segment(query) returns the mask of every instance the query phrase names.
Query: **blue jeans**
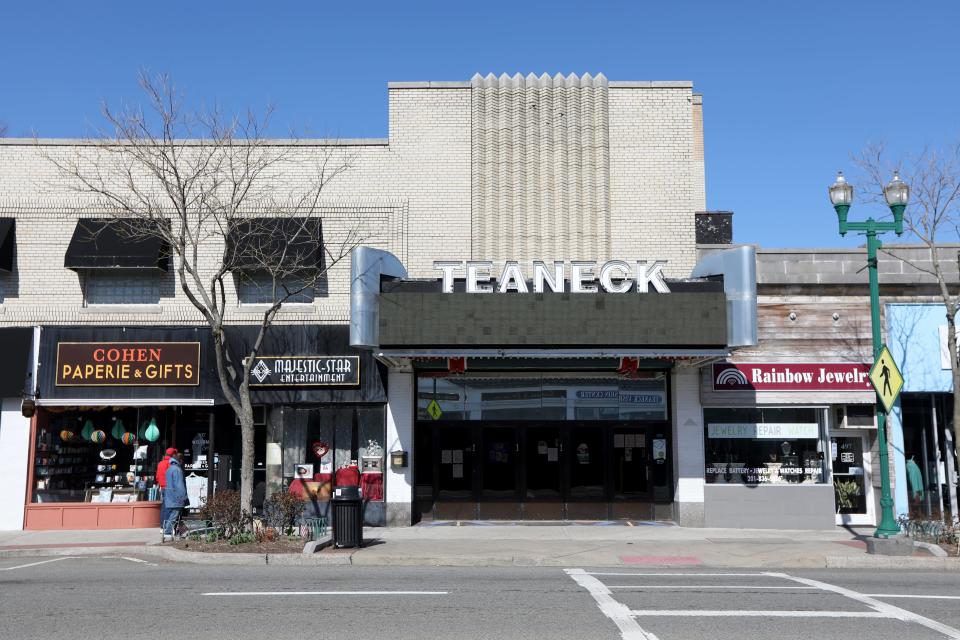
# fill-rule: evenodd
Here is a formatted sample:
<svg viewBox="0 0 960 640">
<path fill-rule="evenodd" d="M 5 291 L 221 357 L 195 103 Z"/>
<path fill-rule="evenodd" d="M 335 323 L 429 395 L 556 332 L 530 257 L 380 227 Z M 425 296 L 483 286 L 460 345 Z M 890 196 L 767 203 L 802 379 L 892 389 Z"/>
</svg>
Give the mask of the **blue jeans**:
<svg viewBox="0 0 960 640">
<path fill-rule="evenodd" d="M 174 533 L 173 528 L 174 523 L 178 521 L 180 517 L 183 507 L 169 507 L 163 506 L 161 509 L 161 513 L 163 532 L 166 535 L 171 535 Z"/>
</svg>

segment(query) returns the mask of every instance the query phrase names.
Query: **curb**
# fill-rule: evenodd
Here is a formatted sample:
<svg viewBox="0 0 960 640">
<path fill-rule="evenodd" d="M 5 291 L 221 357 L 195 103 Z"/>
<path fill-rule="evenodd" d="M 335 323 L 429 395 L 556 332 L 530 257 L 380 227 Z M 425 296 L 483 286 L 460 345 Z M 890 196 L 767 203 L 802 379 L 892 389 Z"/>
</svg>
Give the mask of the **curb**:
<svg viewBox="0 0 960 640">
<path fill-rule="evenodd" d="M 268 566 L 418 566 L 449 567 L 570 567 L 572 562 L 584 566 L 623 567 L 622 562 L 603 562 L 576 560 L 566 557 L 550 557 L 534 555 L 494 556 L 458 556 L 368 555 L 359 550 L 348 554 L 324 554 L 316 552 L 331 545 L 332 540 L 322 539 L 306 545 L 314 547 L 314 552 L 274 554 L 230 553 L 208 553 L 182 550 L 167 546 L 153 545 L 104 547 L 42 548 L 8 550 L 0 551 L 0 558 L 42 557 L 61 556 L 96 557 L 130 556 L 201 565 Z M 734 563 L 706 561 L 696 566 L 659 563 L 644 566 L 691 570 L 712 568 L 717 569 L 751 568 L 771 570 L 780 569 L 826 568 L 835 569 L 882 569 L 960 571 L 960 558 L 944 557 L 881 556 L 863 554 L 858 555 L 821 556 L 778 563 L 752 563 L 746 558 Z"/>
<path fill-rule="evenodd" d="M 236 553 L 207 553 L 186 551 L 174 548 L 155 545 L 146 546 L 112 547 L 108 549 L 101 547 L 69 547 L 53 549 L 43 548 L 8 550 L 0 552 L 0 557 L 12 558 L 27 557 L 71 556 L 94 557 L 112 557 L 123 555 L 154 558 L 174 562 L 204 565 L 232 565 L 255 566 L 264 565 L 301 566 L 321 566 L 328 565 L 339 566 L 351 564 L 351 555 L 326 555 L 295 553 L 272 554 Z"/>
<path fill-rule="evenodd" d="M 826 568 L 873 569 L 899 569 L 960 571 L 960 558 L 954 557 L 923 557 L 863 555 L 861 556 L 826 556 Z"/>
</svg>

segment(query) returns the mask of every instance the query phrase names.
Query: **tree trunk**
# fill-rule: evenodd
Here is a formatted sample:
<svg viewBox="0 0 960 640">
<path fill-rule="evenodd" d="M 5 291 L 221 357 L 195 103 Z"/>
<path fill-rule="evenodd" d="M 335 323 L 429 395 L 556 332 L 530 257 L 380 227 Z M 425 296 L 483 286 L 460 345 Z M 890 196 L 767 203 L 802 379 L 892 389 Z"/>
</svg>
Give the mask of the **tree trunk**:
<svg viewBox="0 0 960 640">
<path fill-rule="evenodd" d="M 947 315 L 947 348 L 950 355 L 953 396 L 953 404 L 952 419 L 954 438 L 954 459 L 960 462 L 960 362 L 958 362 L 957 340 L 956 333 L 955 318 L 950 314 L 951 308 Z M 953 514 L 955 518 L 958 514 Z"/>
<path fill-rule="evenodd" d="M 241 384 L 240 397 L 241 411 L 239 416 L 241 431 L 241 479 L 240 486 L 241 508 L 249 514 L 253 514 L 253 504 L 252 506 L 254 483 L 255 448 L 255 433 L 253 409 L 247 384 Z"/>
</svg>

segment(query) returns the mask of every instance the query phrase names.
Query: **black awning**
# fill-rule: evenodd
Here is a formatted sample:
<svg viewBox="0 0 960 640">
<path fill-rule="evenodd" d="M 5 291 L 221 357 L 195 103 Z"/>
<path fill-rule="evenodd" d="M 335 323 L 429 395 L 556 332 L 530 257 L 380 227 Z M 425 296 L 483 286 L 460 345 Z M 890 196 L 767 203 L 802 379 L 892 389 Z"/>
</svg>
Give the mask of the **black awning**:
<svg viewBox="0 0 960 640">
<path fill-rule="evenodd" d="M 238 220 L 231 224 L 227 239 L 227 266 L 234 271 L 268 271 L 278 267 L 284 269 L 322 269 L 324 262 L 321 219 L 300 217 L 266 217 Z"/>
<path fill-rule="evenodd" d="M 5 328 L 0 330 L 0 350 L 4 355 L 5 366 L 0 369 L 0 397 L 6 398 L 15 397 L 21 397 L 25 391 L 32 393 L 33 389 L 25 389 L 28 372 L 30 371 L 30 359 L 32 352 L 33 328 Z"/>
<path fill-rule="evenodd" d="M 14 255 L 16 240 L 16 220 L 13 218 L 0 218 L 0 270 L 8 272 L 13 271 L 14 265 Z"/>
<path fill-rule="evenodd" d="M 65 267 L 71 269 L 130 268 L 167 270 L 169 263 L 169 245 L 158 235 L 150 233 L 148 225 L 155 225 L 158 230 L 161 222 L 137 221 L 135 226 L 145 231 L 140 232 L 131 225 L 112 219 L 80 219 L 77 224 L 65 256 Z"/>
</svg>

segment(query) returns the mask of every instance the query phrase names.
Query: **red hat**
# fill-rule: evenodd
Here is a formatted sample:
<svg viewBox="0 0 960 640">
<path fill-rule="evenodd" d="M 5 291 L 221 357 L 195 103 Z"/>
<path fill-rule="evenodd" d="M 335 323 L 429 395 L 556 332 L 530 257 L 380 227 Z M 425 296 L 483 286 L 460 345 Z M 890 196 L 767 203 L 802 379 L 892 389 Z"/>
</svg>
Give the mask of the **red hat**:
<svg viewBox="0 0 960 640">
<path fill-rule="evenodd" d="M 177 455 L 179 451 L 175 448 L 171 447 L 166 449 L 166 455 L 170 456 Z"/>
</svg>

